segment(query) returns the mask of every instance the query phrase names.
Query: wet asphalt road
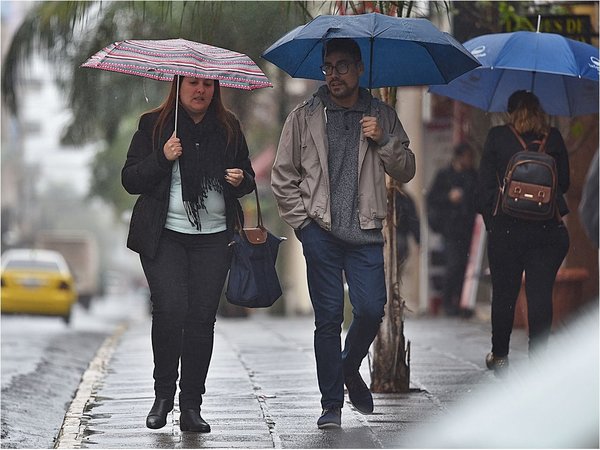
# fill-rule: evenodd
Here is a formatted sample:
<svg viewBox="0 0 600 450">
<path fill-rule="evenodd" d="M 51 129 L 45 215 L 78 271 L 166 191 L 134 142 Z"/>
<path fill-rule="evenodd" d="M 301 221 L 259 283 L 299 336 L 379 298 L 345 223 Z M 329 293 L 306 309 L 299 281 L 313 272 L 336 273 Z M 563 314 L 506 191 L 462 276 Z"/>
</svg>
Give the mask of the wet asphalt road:
<svg viewBox="0 0 600 450">
<path fill-rule="evenodd" d="M 2 448 L 53 448 L 65 414 L 81 381 L 81 377 L 100 346 L 108 336 L 112 335 L 119 324 L 129 319 L 132 315 L 139 316 L 146 313 L 144 299 L 133 296 L 119 296 L 95 299 L 89 311 L 76 305 L 73 314 L 72 323 L 67 327 L 60 318 L 11 315 L 1 315 L 1 430 Z"/>
</svg>

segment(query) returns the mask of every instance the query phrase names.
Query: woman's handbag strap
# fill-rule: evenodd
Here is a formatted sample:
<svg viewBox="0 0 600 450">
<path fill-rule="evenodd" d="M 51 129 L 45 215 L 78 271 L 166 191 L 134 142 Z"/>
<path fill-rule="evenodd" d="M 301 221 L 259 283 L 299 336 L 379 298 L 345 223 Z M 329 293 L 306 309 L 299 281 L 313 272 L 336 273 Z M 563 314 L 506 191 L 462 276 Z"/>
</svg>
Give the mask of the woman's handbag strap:
<svg viewBox="0 0 600 450">
<path fill-rule="evenodd" d="M 257 209 L 257 226 L 261 228 L 263 228 L 263 221 L 262 216 L 259 199 L 258 190 L 256 186 L 255 187 L 254 191 L 255 193 Z"/>
</svg>

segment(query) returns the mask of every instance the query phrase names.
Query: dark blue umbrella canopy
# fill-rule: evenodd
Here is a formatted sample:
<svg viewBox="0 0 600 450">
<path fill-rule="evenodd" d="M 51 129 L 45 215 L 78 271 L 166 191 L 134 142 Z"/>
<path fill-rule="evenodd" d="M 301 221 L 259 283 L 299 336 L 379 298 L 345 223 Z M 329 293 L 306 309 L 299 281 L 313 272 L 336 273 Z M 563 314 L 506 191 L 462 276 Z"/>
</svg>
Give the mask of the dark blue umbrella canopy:
<svg viewBox="0 0 600 450">
<path fill-rule="evenodd" d="M 360 81 L 361 86 L 371 88 L 394 86 L 408 86 L 446 83 L 479 65 L 478 61 L 459 43 L 450 34 L 442 32 L 426 19 L 398 18 L 375 13 L 350 16 L 324 15 L 319 16 L 307 24 L 296 28 L 279 39 L 264 52 L 262 57 L 276 65 L 293 77 L 320 80 L 325 80 L 320 68 L 323 58 L 323 43 L 332 38 L 352 38 L 359 44 L 365 66 L 365 72 Z"/>
<path fill-rule="evenodd" d="M 558 34 L 520 31 L 521 32 L 491 34 L 479 36 L 464 43 L 465 47 L 479 60 L 482 66 L 459 77 L 447 85 L 429 87 L 431 92 L 449 97 L 491 112 L 506 111 L 508 98 L 515 90 L 528 90 L 537 95 L 545 112 L 552 115 L 573 116 L 598 112 L 599 80 L 599 50 L 588 44 L 566 38 Z"/>
</svg>

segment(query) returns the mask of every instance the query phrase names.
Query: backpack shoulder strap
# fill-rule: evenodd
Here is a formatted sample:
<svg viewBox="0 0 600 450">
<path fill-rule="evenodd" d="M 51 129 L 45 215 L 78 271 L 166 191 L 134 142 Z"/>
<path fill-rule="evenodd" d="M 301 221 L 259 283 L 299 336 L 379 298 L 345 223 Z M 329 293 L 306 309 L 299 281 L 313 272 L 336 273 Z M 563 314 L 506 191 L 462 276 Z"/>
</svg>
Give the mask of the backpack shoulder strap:
<svg viewBox="0 0 600 450">
<path fill-rule="evenodd" d="M 549 133 L 545 133 L 543 138 L 538 149 L 538 152 L 542 153 L 546 153 L 546 145 L 549 135 Z"/>
<path fill-rule="evenodd" d="M 509 124 L 508 126 L 514 134 L 525 151 L 529 151 L 528 146 L 525 142 L 522 137 L 516 130 L 512 124 Z M 546 144 L 549 134 L 550 133 L 545 133 L 543 137 L 542 141 L 534 141 L 531 143 L 539 143 L 539 146 L 537 151 L 541 153 L 545 153 L 546 151 Z"/>
<path fill-rule="evenodd" d="M 520 135 L 512 124 L 509 124 L 508 126 L 518 140 L 521 145 L 523 148 L 523 150 L 527 151 L 528 149 L 526 144 L 521 135 Z"/>
</svg>

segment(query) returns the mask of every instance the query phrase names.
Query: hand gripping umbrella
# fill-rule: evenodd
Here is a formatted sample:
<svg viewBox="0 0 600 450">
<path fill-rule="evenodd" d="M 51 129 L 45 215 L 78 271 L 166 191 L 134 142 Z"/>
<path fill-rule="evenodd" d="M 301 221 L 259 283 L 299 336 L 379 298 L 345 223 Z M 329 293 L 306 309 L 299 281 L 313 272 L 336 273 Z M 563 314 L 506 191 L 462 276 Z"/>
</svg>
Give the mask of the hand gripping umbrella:
<svg viewBox="0 0 600 450">
<path fill-rule="evenodd" d="M 296 28 L 285 35 L 273 44 L 261 56 L 281 68 L 293 77 L 324 80 L 324 76 L 321 71 L 323 43 L 334 38 L 352 38 L 357 42 L 361 50 L 365 71 L 360 80 L 360 85 L 369 88 L 437 84 L 445 83 L 478 66 L 477 60 L 450 35 L 442 32 L 426 19 L 401 18 L 376 13 L 346 16 L 328 15 L 319 16 L 307 24 Z"/>
<path fill-rule="evenodd" d="M 175 76 L 183 76 L 219 80 L 220 85 L 224 87 L 251 90 L 273 86 L 261 70 L 247 55 L 229 50 L 201 43 L 180 39 L 169 40 L 127 40 L 114 43 L 101 50 L 92 56 L 81 66 L 134 75 L 164 81 L 172 81 Z M 177 125 L 177 114 L 174 121 Z"/>
<path fill-rule="evenodd" d="M 491 112 L 506 111 L 508 98 L 515 90 L 527 90 L 532 92 L 538 97 L 545 112 L 552 115 L 573 116 L 598 112 L 599 78 L 599 50 L 588 44 L 572 40 L 557 34 L 521 31 L 519 32 L 482 35 L 464 43 L 465 47 L 479 60 L 482 66 L 463 75 L 444 86 L 430 86 L 430 92 L 446 96 Z"/>
</svg>

